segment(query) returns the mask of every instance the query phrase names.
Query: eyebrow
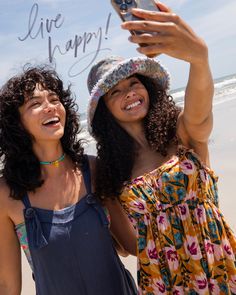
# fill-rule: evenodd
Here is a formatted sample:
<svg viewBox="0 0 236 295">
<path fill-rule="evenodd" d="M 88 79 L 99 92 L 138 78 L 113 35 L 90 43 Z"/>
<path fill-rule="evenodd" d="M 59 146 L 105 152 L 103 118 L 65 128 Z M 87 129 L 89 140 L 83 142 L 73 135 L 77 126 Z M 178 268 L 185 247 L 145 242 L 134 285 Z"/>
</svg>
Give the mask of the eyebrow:
<svg viewBox="0 0 236 295">
<path fill-rule="evenodd" d="M 42 97 L 38 95 L 33 95 L 28 97 L 31 99 L 39 99 Z M 55 96 L 53 95 L 59 96 L 56 92 L 52 91 L 48 93 L 48 96 Z"/>
<path fill-rule="evenodd" d="M 30 102 L 34 99 L 41 99 L 41 96 L 35 95 L 30 96 L 30 94 L 25 101 L 26 104 Z M 47 95 L 52 96 L 54 96 L 55 95 L 59 97 L 59 96 L 56 92 L 52 91 Z"/>
</svg>

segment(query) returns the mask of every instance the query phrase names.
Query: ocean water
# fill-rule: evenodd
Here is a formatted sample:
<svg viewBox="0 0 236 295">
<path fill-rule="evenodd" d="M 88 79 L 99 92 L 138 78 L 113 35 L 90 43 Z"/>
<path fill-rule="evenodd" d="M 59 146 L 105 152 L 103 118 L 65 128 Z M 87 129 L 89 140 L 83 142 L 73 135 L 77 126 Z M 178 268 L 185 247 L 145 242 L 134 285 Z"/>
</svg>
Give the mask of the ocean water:
<svg viewBox="0 0 236 295">
<path fill-rule="evenodd" d="M 232 74 L 234 75 L 230 75 L 219 78 L 214 80 L 215 91 L 213 105 L 217 105 L 236 98 L 236 74 Z M 171 92 L 171 94 L 178 105 L 183 105 L 184 93 L 184 88 L 180 88 Z"/>
<path fill-rule="evenodd" d="M 236 74 L 232 74 L 232 75 L 225 76 L 214 80 L 215 91 L 214 96 L 213 104 L 214 106 L 225 103 L 228 101 L 236 99 Z M 95 143 L 93 139 L 92 139 L 87 130 L 87 117 L 86 113 L 82 113 L 80 119 L 81 117 L 81 121 L 82 131 L 80 135 L 81 138 L 85 138 L 88 142 L 88 144 L 86 150 L 94 155 L 95 151 Z M 182 106 L 183 106 L 184 100 L 184 95 L 185 93 L 184 88 L 180 88 L 172 91 L 170 93 L 173 97 L 173 98 L 177 105 Z"/>
</svg>

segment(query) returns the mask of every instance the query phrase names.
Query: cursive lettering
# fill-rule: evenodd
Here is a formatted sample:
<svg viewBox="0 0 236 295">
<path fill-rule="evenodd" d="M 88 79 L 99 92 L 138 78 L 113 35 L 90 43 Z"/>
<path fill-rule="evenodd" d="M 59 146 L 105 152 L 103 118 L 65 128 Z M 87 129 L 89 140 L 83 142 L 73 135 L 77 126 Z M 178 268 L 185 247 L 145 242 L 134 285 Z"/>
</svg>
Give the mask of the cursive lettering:
<svg viewBox="0 0 236 295">
<path fill-rule="evenodd" d="M 30 11 L 28 23 L 28 30 L 25 36 L 23 37 L 19 37 L 17 38 L 21 41 L 25 41 L 27 38 L 36 39 L 40 34 L 42 39 L 44 38 L 44 32 L 49 33 L 51 32 L 53 27 L 57 29 L 58 29 L 63 25 L 64 21 L 64 19 L 61 14 L 57 14 L 55 18 L 53 19 L 48 19 L 44 20 L 42 17 L 38 25 L 36 24 L 38 17 L 38 12 L 39 8 L 37 3 L 34 3 Z M 35 30 L 36 32 L 33 31 Z"/>
<path fill-rule="evenodd" d="M 65 49 L 63 51 L 59 45 L 55 45 L 53 48 L 52 42 L 52 38 L 50 36 L 49 39 L 49 61 L 52 62 L 56 50 L 62 55 L 64 55 L 71 50 L 73 50 L 75 59 L 78 55 L 78 49 L 81 45 L 82 49 L 82 52 L 85 53 L 86 51 L 87 46 L 92 39 L 98 39 L 98 45 L 97 50 L 100 50 L 102 38 L 102 31 L 101 26 L 96 33 L 94 32 L 86 32 L 81 36 L 75 35 L 74 39 L 73 40 L 71 39 L 67 41 L 65 45 Z"/>
<path fill-rule="evenodd" d="M 109 48 L 102 48 L 102 49 L 91 52 L 87 54 L 81 58 L 76 61 L 69 69 L 68 72 L 68 76 L 72 78 L 77 76 L 81 74 L 91 66 L 96 59 L 99 53 L 99 52 L 104 51 L 111 51 L 111 49 Z M 81 68 L 81 64 L 80 64 L 82 61 L 87 59 L 91 57 L 92 56 L 91 60 L 88 60 L 88 64 Z"/>
<path fill-rule="evenodd" d="M 75 77 L 81 73 L 91 65 L 98 55 L 100 51 L 109 50 L 109 48 L 102 48 L 102 43 L 103 39 L 107 39 L 109 28 L 110 23 L 111 13 L 109 13 L 106 23 L 105 30 L 101 27 L 94 31 L 88 32 L 84 32 L 81 34 L 76 34 L 71 38 L 69 39 L 63 44 L 54 43 L 53 32 L 55 30 L 61 29 L 64 22 L 64 17 L 59 13 L 53 18 L 42 19 L 39 15 L 39 6 L 36 2 L 31 8 L 29 15 L 27 31 L 23 37 L 18 37 L 18 40 L 22 42 L 28 39 L 35 39 L 39 38 L 47 40 L 48 44 L 48 59 L 51 64 L 55 59 L 56 61 L 56 57 L 66 55 L 72 52 L 73 58 L 77 60 L 69 67 L 68 74 L 71 77 Z M 87 59 L 91 58 L 85 66 L 81 69 L 79 69 L 79 63 Z M 79 49 L 81 54 L 83 56 L 79 56 Z M 91 46 L 93 47 L 91 51 Z"/>
</svg>

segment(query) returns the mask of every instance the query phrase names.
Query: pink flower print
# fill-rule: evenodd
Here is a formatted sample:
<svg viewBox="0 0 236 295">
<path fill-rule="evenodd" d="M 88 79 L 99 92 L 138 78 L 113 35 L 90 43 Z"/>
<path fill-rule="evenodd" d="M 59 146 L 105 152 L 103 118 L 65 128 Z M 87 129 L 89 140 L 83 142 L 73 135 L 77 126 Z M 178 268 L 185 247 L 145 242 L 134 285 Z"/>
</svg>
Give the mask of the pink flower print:
<svg viewBox="0 0 236 295">
<path fill-rule="evenodd" d="M 206 183 L 208 179 L 206 171 L 203 169 L 201 169 L 200 172 L 200 177 L 203 182 Z"/>
<path fill-rule="evenodd" d="M 17 234 L 19 241 L 21 239 L 23 235 L 22 232 L 18 231 L 17 230 Z"/>
<path fill-rule="evenodd" d="M 202 295 L 209 294 L 208 291 L 208 282 L 206 277 L 203 273 L 202 275 L 196 276 L 195 275 L 195 279 L 196 279 L 194 283 L 195 283 L 195 289 L 196 287 L 197 294 Z M 207 290 L 207 294 L 206 292 Z"/>
<path fill-rule="evenodd" d="M 233 274 L 230 278 L 229 283 L 230 289 L 233 294 L 236 294 L 236 276 L 234 275 Z"/>
<path fill-rule="evenodd" d="M 138 294 L 143 294 L 143 291 L 141 287 L 139 285 L 138 290 Z"/>
<path fill-rule="evenodd" d="M 180 214 L 181 216 L 180 215 L 181 220 L 186 220 L 188 218 L 189 214 L 189 212 L 187 204 L 180 204 L 182 205 L 178 205 L 179 211 L 180 209 Z"/>
<path fill-rule="evenodd" d="M 131 210 L 132 208 L 135 212 L 143 214 L 147 213 L 146 204 L 143 200 L 143 202 L 139 201 L 132 201 L 131 203 L 130 201 Z"/>
<path fill-rule="evenodd" d="M 177 270 L 179 266 L 179 263 L 176 249 L 172 246 L 168 247 L 165 247 L 165 253 L 168 263 L 170 270 Z"/>
<path fill-rule="evenodd" d="M 181 162 L 180 165 L 181 168 L 183 173 L 187 175 L 190 175 L 194 173 L 196 169 L 194 163 L 190 160 L 185 160 Z"/>
<path fill-rule="evenodd" d="M 222 216 L 222 215 L 219 211 L 217 207 L 213 207 L 213 212 L 215 213 L 215 217 L 219 220 L 221 220 Z"/>
<path fill-rule="evenodd" d="M 166 162 L 166 164 L 170 164 L 175 162 L 175 159 L 172 158 Z"/>
<path fill-rule="evenodd" d="M 173 295 L 184 295 L 185 294 L 183 288 L 184 287 L 178 286 L 174 286 L 173 289 Z"/>
<path fill-rule="evenodd" d="M 22 244 L 21 246 L 23 250 L 27 250 L 28 249 L 28 245 L 26 245 Z"/>
<path fill-rule="evenodd" d="M 208 286 L 210 293 L 210 294 L 217 295 L 221 294 L 220 293 L 220 289 L 216 280 L 212 279 L 211 278 L 209 284 L 208 282 Z"/>
<path fill-rule="evenodd" d="M 159 211 L 163 210 L 163 205 L 161 203 L 157 203 L 156 206 L 157 210 Z"/>
<path fill-rule="evenodd" d="M 162 233 L 166 231 L 167 227 L 168 229 L 170 225 L 167 217 L 166 213 L 162 212 L 158 215 L 160 216 L 157 216 L 157 224 L 159 229 Z"/>
<path fill-rule="evenodd" d="M 160 191 L 161 189 L 162 191 L 162 179 L 160 176 L 157 181 L 157 185 Z"/>
<path fill-rule="evenodd" d="M 202 253 L 201 255 L 200 249 L 197 238 L 193 236 L 186 235 L 186 240 L 184 244 L 186 253 L 192 258 L 190 259 L 196 260 L 200 260 L 202 257 Z"/>
<path fill-rule="evenodd" d="M 155 294 L 167 294 L 166 289 L 164 282 L 160 279 L 155 279 L 153 280 L 153 284 L 152 286 L 155 292 Z"/>
<path fill-rule="evenodd" d="M 188 193 L 186 193 L 186 200 L 192 199 L 196 199 L 196 191 L 194 191 L 190 189 Z"/>
<path fill-rule="evenodd" d="M 208 263 L 212 265 L 214 261 L 214 247 L 212 243 L 208 240 L 205 240 L 204 243 L 206 253 L 207 257 L 207 259 Z"/>
<path fill-rule="evenodd" d="M 233 259 L 235 259 L 233 251 L 231 246 L 228 240 L 227 239 L 223 239 L 222 242 L 223 249 L 225 256 L 229 259 L 235 260 Z"/>
<path fill-rule="evenodd" d="M 222 246 L 217 244 L 213 244 L 214 252 L 214 256 L 217 261 L 221 260 L 223 257 L 223 251 Z"/>
<path fill-rule="evenodd" d="M 145 214 L 144 217 L 144 223 L 146 226 L 150 225 L 150 218 L 149 214 Z"/>
<path fill-rule="evenodd" d="M 207 219 L 206 221 L 206 216 L 205 209 L 203 205 L 198 205 L 196 209 L 194 211 L 195 217 L 198 223 L 198 224 L 202 224 L 206 223 Z"/>
<path fill-rule="evenodd" d="M 137 270 L 138 272 L 141 268 L 140 265 L 140 261 L 141 260 L 137 259 Z"/>
<path fill-rule="evenodd" d="M 149 258 L 152 263 L 157 264 L 158 262 L 158 256 L 156 247 L 154 241 L 150 240 L 149 239 L 146 250 L 147 252 L 147 254 Z"/>
<path fill-rule="evenodd" d="M 179 210 L 180 208 L 181 215 L 186 215 L 187 209 L 185 205 L 179 205 Z"/>
<path fill-rule="evenodd" d="M 130 215 L 128 215 L 128 217 L 132 225 L 136 228 L 137 224 L 137 220 Z"/>
</svg>

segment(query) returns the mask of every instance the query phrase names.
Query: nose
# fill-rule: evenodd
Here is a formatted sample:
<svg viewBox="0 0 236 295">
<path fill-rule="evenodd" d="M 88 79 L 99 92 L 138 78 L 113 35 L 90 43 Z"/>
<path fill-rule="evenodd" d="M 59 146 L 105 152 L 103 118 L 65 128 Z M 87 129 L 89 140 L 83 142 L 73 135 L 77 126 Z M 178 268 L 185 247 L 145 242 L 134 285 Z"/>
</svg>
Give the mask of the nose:
<svg viewBox="0 0 236 295">
<path fill-rule="evenodd" d="M 126 94 L 126 98 L 131 98 L 135 96 L 136 96 L 136 92 L 132 89 L 128 89 Z"/>
<path fill-rule="evenodd" d="M 48 101 L 46 101 L 45 103 L 44 101 L 43 110 L 45 113 L 50 113 L 55 111 L 55 105 Z"/>
</svg>

